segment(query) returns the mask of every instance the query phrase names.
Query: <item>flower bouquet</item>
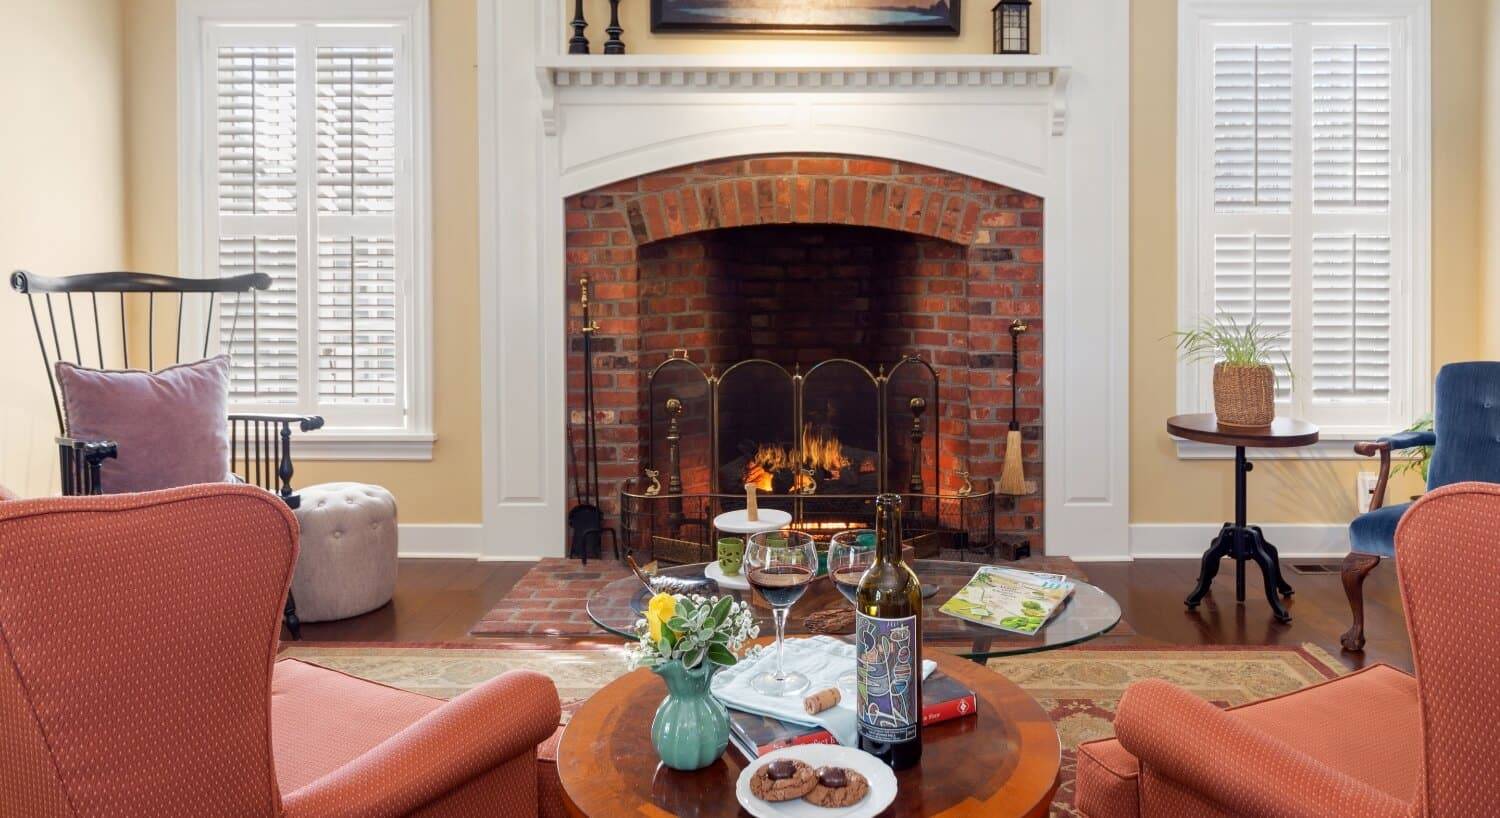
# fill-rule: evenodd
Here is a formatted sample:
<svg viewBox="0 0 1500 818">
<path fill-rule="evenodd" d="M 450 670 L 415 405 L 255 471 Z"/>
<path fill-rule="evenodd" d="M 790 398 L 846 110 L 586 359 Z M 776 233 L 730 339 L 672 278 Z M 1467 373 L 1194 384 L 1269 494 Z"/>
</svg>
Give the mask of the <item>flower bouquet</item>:
<svg viewBox="0 0 1500 818">
<path fill-rule="evenodd" d="M 658 593 L 650 598 L 644 617 L 636 623 L 638 641 L 631 654 L 633 666 L 649 668 L 664 679 L 669 692 L 655 714 L 651 730 L 653 745 L 666 766 L 680 770 L 695 770 L 708 766 L 723 753 L 730 737 L 727 709 L 710 694 L 710 681 L 718 667 L 735 665 L 743 643 L 759 634 L 748 605 L 730 598 Z"/>
</svg>

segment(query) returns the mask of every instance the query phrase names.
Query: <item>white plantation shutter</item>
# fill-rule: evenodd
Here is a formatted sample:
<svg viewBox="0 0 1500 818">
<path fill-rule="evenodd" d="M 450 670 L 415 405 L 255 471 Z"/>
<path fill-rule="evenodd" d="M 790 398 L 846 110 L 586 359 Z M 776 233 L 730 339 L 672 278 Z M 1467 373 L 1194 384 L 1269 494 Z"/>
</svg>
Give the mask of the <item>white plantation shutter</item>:
<svg viewBox="0 0 1500 818">
<path fill-rule="evenodd" d="M 215 315 L 220 348 L 232 357 L 232 403 L 239 410 L 299 411 L 324 415 L 331 428 L 399 429 L 408 427 L 407 362 L 411 326 L 405 302 L 414 276 L 412 184 L 407 171 L 413 132 L 410 68 L 404 61 L 404 26 L 379 22 L 352 25 L 305 23 L 261 26 L 233 25 L 209 27 L 204 44 L 216 70 L 212 82 L 204 81 L 207 134 L 215 148 L 206 159 L 218 219 L 208 219 L 204 266 L 222 276 L 254 272 L 271 275 L 272 289 L 219 302 Z"/>
<path fill-rule="evenodd" d="M 395 250 L 396 126 L 395 98 L 396 60 L 394 48 L 356 47 L 319 47 L 317 67 L 317 189 L 319 233 L 316 298 L 317 318 L 317 395 L 323 403 L 389 405 L 397 401 L 399 352 L 398 287 Z"/>
<path fill-rule="evenodd" d="M 284 216 L 297 213 L 297 121 L 295 48 L 287 46 L 220 46 L 216 56 L 215 116 L 217 201 L 220 216 L 236 216 L 241 231 L 220 237 L 218 263 L 221 276 L 260 272 L 273 276 L 272 291 L 243 296 L 229 296 L 219 303 L 220 347 L 231 356 L 231 400 L 294 404 L 298 397 L 297 240 Z"/>
<path fill-rule="evenodd" d="M 297 208 L 297 134 L 296 63 L 294 48 L 268 46 L 264 47 L 225 47 L 218 49 L 216 119 L 219 207 L 221 213 L 295 213 Z"/>
<path fill-rule="evenodd" d="M 1292 243 L 1290 235 L 1223 235 L 1215 237 L 1213 276 L 1214 298 L 1217 314 L 1243 328 L 1253 324 L 1263 327 L 1269 333 L 1283 334 L 1277 346 L 1285 353 L 1290 353 L 1293 318 Z M 1277 360 L 1277 399 L 1284 400 L 1290 397 L 1290 376 L 1285 364 Z"/>
<path fill-rule="evenodd" d="M 1384 45 L 1363 45 L 1357 43 L 1320 45 L 1312 47 L 1312 78 L 1313 111 L 1312 132 L 1313 199 L 1315 206 L 1384 209 L 1389 205 L 1391 176 L 1391 49 Z"/>
<path fill-rule="evenodd" d="M 1277 399 L 1283 413 L 1312 419 L 1328 432 L 1398 429 L 1411 419 L 1414 390 L 1431 388 L 1413 381 L 1412 333 L 1420 324 L 1403 295 L 1412 288 L 1411 223 L 1404 198 L 1412 190 L 1410 118 L 1403 80 L 1412 60 L 1395 23 L 1388 20 L 1329 23 L 1313 9 L 1305 19 L 1204 23 L 1196 55 L 1182 62 L 1183 93 L 1192 94 L 1191 114 L 1179 123 L 1193 143 L 1185 159 L 1195 169 L 1181 180 L 1195 188 L 1180 216 L 1196 262 L 1184 267 L 1183 325 L 1214 316 L 1284 335 L 1280 346 L 1291 366 L 1278 363 Z M 1187 411 L 1211 407 L 1209 364 L 1182 370 L 1193 386 Z"/>
<path fill-rule="evenodd" d="M 299 354 L 297 308 L 297 261 L 295 236 L 268 236 L 223 237 L 220 241 L 219 271 L 222 276 L 231 276 L 258 272 L 270 275 L 273 281 L 270 290 L 226 297 L 219 301 L 218 316 L 221 350 L 231 356 L 231 401 L 295 404 L 298 398 Z"/>
<path fill-rule="evenodd" d="M 319 239 L 317 307 L 318 379 L 317 389 L 320 400 L 326 403 L 388 404 L 396 400 L 398 324 L 396 318 L 396 281 L 393 242 L 389 239 L 343 237 Z"/>
<path fill-rule="evenodd" d="M 1315 235 L 1312 240 L 1313 313 L 1311 386 L 1315 400 L 1386 400 L 1391 388 L 1391 351 L 1390 238 L 1383 236 L 1339 235 Z"/>
<path fill-rule="evenodd" d="M 1215 203 L 1222 208 L 1287 207 L 1292 199 L 1292 50 L 1289 44 L 1251 44 L 1217 45 L 1213 57 L 1213 150 Z"/>
</svg>

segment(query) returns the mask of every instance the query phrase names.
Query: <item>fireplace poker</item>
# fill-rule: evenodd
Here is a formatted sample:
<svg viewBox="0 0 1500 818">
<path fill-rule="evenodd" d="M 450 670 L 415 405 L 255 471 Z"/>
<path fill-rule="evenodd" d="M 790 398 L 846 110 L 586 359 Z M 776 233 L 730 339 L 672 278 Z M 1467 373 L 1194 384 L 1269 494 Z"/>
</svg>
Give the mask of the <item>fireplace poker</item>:
<svg viewBox="0 0 1500 818">
<path fill-rule="evenodd" d="M 584 375 L 584 449 L 583 468 L 579 469 L 571 421 L 568 428 L 569 443 L 573 453 L 575 504 L 568 514 L 568 523 L 572 533 L 568 555 L 578 555 L 586 566 L 591 549 L 602 555 L 602 537 L 607 531 L 618 553 L 618 543 L 614 530 L 604 526 L 604 515 L 599 505 L 599 489 L 593 367 L 592 360 L 592 340 L 599 327 L 591 318 L 588 277 L 580 279 L 580 301 L 582 309 L 582 352 Z"/>
</svg>

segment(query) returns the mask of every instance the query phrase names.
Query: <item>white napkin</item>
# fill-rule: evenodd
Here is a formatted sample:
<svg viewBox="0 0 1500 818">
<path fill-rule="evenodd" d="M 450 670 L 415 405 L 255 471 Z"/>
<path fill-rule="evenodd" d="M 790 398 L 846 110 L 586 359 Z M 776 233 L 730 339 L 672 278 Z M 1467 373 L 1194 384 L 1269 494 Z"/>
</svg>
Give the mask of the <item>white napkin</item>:
<svg viewBox="0 0 1500 818">
<path fill-rule="evenodd" d="M 774 644 L 715 674 L 712 683 L 712 694 L 728 707 L 774 718 L 791 723 L 825 728 L 842 746 L 854 746 L 857 740 L 857 726 L 854 708 L 841 705 L 811 716 L 806 713 L 803 702 L 807 695 L 837 685 L 838 676 L 855 670 L 855 646 L 835 637 L 820 635 L 806 638 L 784 640 L 784 669 L 800 672 L 810 680 L 810 686 L 800 693 L 787 696 L 767 696 L 755 690 L 750 682 L 762 672 L 775 671 L 777 661 Z M 936 668 L 936 662 L 923 660 L 922 673 L 924 679 Z"/>
</svg>

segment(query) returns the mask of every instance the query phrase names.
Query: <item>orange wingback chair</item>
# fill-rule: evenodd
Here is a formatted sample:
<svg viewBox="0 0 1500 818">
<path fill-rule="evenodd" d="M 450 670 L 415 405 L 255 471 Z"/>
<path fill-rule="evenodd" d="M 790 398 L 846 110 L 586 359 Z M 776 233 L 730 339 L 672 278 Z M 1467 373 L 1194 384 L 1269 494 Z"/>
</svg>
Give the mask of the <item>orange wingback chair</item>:
<svg viewBox="0 0 1500 818">
<path fill-rule="evenodd" d="M 552 681 L 530 672 L 509 672 L 447 703 L 363 681 L 298 661 L 275 661 L 281 612 L 297 550 L 297 525 L 284 501 L 256 487 L 218 484 L 139 494 L 0 502 L 0 816 L 35 818 L 94 816 L 359 816 L 536 816 L 539 811 L 537 745 L 553 735 L 560 705 Z"/>
<path fill-rule="evenodd" d="M 1415 678 L 1381 664 L 1290 694 L 1225 712 L 1166 682 L 1153 680 L 1132 686 L 1121 700 L 1116 720 L 1117 738 L 1079 746 L 1077 807 L 1088 818 L 1132 816 L 1296 818 L 1478 818 L 1495 815 L 1500 799 L 1500 703 L 1492 684 L 1500 665 L 1493 648 L 1500 643 L 1500 555 L 1500 484 L 1459 483 L 1430 492 L 1404 515 L 1397 530 L 1396 562 L 1417 674 Z"/>
</svg>

